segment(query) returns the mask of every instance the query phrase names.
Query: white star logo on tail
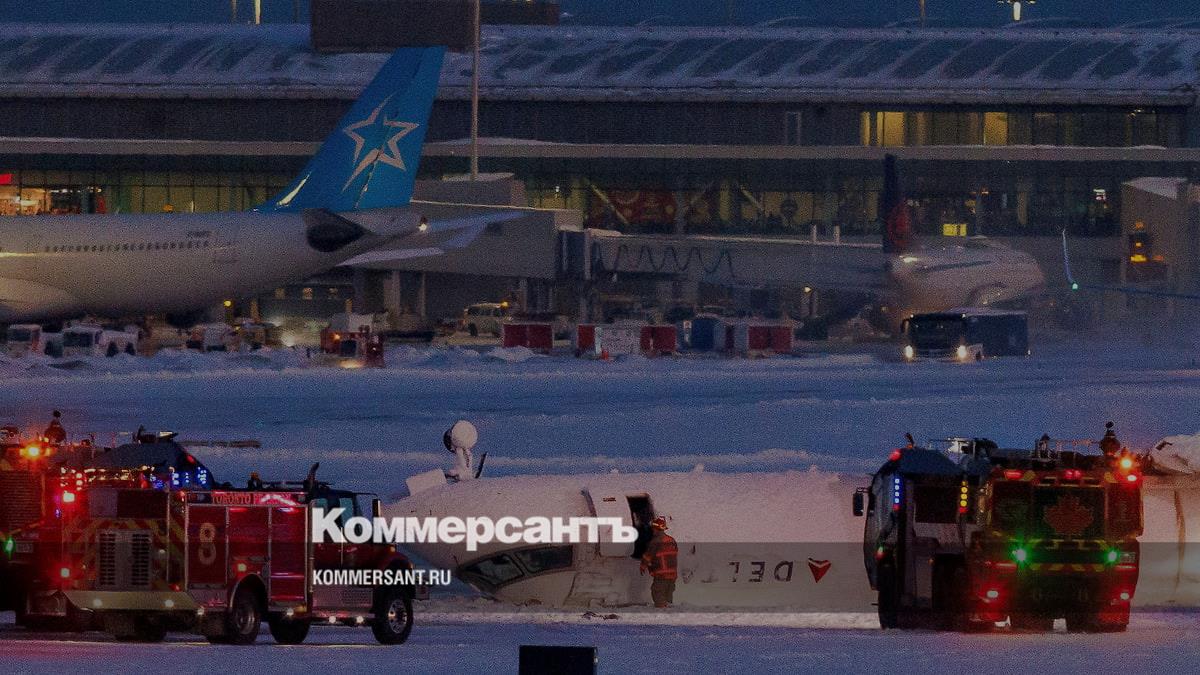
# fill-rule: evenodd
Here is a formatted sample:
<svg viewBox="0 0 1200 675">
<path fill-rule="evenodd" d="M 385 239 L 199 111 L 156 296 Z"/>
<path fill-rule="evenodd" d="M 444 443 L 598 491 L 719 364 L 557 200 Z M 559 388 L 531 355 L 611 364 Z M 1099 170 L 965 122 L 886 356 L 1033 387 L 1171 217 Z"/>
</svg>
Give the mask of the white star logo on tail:
<svg viewBox="0 0 1200 675">
<path fill-rule="evenodd" d="M 354 170 L 342 190 L 347 189 L 361 173 L 378 161 L 403 171 L 407 170 L 402 154 L 398 146 L 400 140 L 420 126 L 416 123 L 386 120 L 380 121 L 380 114 L 392 97 L 388 97 L 365 119 L 348 126 L 342 131 L 355 142 Z M 386 128 L 387 139 L 383 147 L 374 148 L 363 154 L 366 139 L 357 130 L 372 127 L 378 124 Z"/>
</svg>

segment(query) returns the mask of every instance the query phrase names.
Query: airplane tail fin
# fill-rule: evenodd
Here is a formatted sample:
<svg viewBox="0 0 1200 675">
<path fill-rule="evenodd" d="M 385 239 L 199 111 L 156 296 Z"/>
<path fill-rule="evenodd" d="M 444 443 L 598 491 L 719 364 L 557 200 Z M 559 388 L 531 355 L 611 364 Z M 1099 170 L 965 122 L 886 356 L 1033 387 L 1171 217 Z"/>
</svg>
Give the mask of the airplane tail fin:
<svg viewBox="0 0 1200 675">
<path fill-rule="evenodd" d="M 884 219 L 883 238 L 883 249 L 884 253 L 899 254 L 907 252 L 913 248 L 913 238 L 911 218 L 905 197 L 900 188 L 895 155 L 887 154 L 884 160 L 884 184 L 881 198 L 880 211 Z"/>
<path fill-rule="evenodd" d="M 441 47 L 400 48 L 393 53 L 296 179 L 287 188 L 258 208 L 265 211 L 295 211 L 318 208 L 338 212 L 361 209 L 404 206 L 410 202 L 432 103 L 437 89 L 445 50 Z"/>
</svg>

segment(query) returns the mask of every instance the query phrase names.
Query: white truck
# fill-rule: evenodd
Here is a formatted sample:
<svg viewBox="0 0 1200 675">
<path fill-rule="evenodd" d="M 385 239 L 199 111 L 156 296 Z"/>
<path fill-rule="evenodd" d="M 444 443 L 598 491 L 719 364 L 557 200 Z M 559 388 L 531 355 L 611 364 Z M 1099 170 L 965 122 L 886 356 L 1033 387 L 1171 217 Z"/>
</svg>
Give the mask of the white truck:
<svg viewBox="0 0 1200 675">
<path fill-rule="evenodd" d="M 223 323 L 209 323 L 198 325 L 192 328 L 191 333 L 185 344 L 188 349 L 195 349 L 203 352 L 222 351 L 239 351 L 241 343 L 240 336 L 233 326 Z"/>
<path fill-rule="evenodd" d="M 41 326 L 36 324 L 16 324 L 8 327 L 6 334 L 5 352 L 9 357 L 19 358 L 28 354 L 45 354 L 49 356 L 60 356 L 62 351 L 62 334 L 45 332 Z"/>
<path fill-rule="evenodd" d="M 94 324 L 76 324 L 63 330 L 62 346 L 63 356 L 68 357 L 95 356 L 113 357 L 120 353 L 136 355 L 140 335 L 136 329 L 113 330 Z"/>
</svg>

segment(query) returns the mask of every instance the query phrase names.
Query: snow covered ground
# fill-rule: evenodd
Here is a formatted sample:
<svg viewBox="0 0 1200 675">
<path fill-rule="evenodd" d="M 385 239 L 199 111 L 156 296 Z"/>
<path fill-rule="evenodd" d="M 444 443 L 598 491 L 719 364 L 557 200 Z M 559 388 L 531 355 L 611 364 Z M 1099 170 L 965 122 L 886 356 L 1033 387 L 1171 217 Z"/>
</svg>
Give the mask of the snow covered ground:
<svg viewBox="0 0 1200 675">
<path fill-rule="evenodd" d="M 252 469 L 269 476 L 301 478 L 312 462 L 321 461 L 323 478 L 389 496 L 403 494 L 405 476 L 449 464 L 450 456 L 441 446 L 441 433 L 457 418 L 471 419 L 479 428 L 489 474 L 656 470 L 690 470 L 698 463 L 710 471 L 763 471 L 810 468 L 865 472 L 876 467 L 907 430 L 919 439 L 959 434 L 981 435 L 1024 447 L 1045 432 L 1060 438 L 1099 438 L 1105 420 L 1115 420 L 1120 438 L 1133 446 L 1151 445 L 1163 437 L 1200 430 L 1200 350 L 1166 347 L 1148 351 L 1133 343 L 1100 347 L 1076 344 L 1041 346 L 1033 357 L 972 364 L 883 362 L 871 355 L 843 354 L 767 359 L 631 359 L 609 363 L 533 355 L 520 349 L 392 349 L 387 370 L 346 370 L 308 367 L 302 353 L 287 351 L 249 355 L 166 352 L 152 358 L 118 356 L 55 367 L 45 360 L 0 361 L 0 418 L 34 426 L 46 423 L 52 408 L 60 408 L 70 432 L 96 431 L 104 441 L 113 429 L 174 429 L 185 439 L 258 439 L 263 450 L 213 448 L 198 452 L 222 479 L 241 481 Z"/>
<path fill-rule="evenodd" d="M 1018 672 L 1165 673 L 1191 672 L 1200 654 L 1200 619 L 1195 615 L 1137 614 L 1128 633 L 1116 635 L 1044 634 L 1011 634 L 965 635 L 928 632 L 900 632 L 838 625 L 809 627 L 674 625 L 617 619 L 562 621 L 498 621 L 475 615 L 420 624 L 406 644 L 395 648 L 375 645 L 368 630 L 341 628 L 314 629 L 307 645 L 278 647 L 263 637 L 255 647 L 214 646 L 188 636 L 172 636 L 165 644 L 125 645 L 95 633 L 65 638 L 19 632 L 0 622 L 0 673 L 55 673 L 88 671 L 202 673 L 250 671 L 257 673 L 337 672 L 516 673 L 519 644 L 597 646 L 600 673 L 830 673 L 931 672 L 1008 673 Z"/>
<path fill-rule="evenodd" d="M 450 463 L 440 436 L 454 419 L 469 418 L 479 427 L 489 475 L 651 470 L 766 471 L 817 468 L 870 472 L 908 430 L 919 439 L 957 434 L 980 435 L 1023 447 L 1045 432 L 1060 438 L 1097 438 L 1110 418 L 1124 442 L 1139 447 L 1200 429 L 1200 349 L 1129 342 L 1100 346 L 1083 343 L 1038 346 L 1034 357 L 967 364 L 886 362 L 872 355 L 843 353 L 757 360 L 687 358 L 594 362 L 494 349 L 392 349 L 384 370 L 312 368 L 299 352 L 283 351 L 249 355 L 164 353 L 152 358 L 119 357 L 70 363 L 0 359 L 0 420 L 41 426 L 58 407 L 70 432 L 147 429 L 176 429 L 186 439 L 258 439 L 262 450 L 214 448 L 196 450 L 221 479 L 240 482 L 253 469 L 268 477 L 299 478 L 317 460 L 323 477 L 344 486 L 403 496 L 405 476 Z M 367 631 L 314 630 L 314 646 L 276 647 L 266 638 L 249 652 L 175 637 L 165 645 L 130 647 L 93 635 L 65 642 L 15 631 L 0 614 L 0 672 L 77 671 L 105 662 L 133 671 L 162 666 L 211 672 L 213 664 L 234 666 L 253 653 L 255 669 L 268 672 L 339 668 L 370 671 L 514 672 L 518 644 L 598 644 L 602 672 L 790 672 L 812 670 L 873 673 L 896 664 L 1006 672 L 1021 668 L 1098 671 L 1180 669 L 1200 655 L 1200 615 L 1138 613 L 1128 634 L 1115 636 L 886 634 L 872 628 L 871 617 L 629 611 L 614 620 L 568 613 L 518 611 L 459 598 L 420 607 L 412 642 L 395 650 L 376 647 Z"/>
</svg>

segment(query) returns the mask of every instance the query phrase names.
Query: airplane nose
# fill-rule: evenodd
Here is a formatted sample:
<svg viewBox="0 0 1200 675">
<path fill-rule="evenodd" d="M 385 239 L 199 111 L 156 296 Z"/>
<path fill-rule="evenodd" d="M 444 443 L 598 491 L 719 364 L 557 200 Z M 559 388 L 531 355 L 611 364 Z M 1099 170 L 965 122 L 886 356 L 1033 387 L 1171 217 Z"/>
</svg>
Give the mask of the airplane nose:
<svg viewBox="0 0 1200 675">
<path fill-rule="evenodd" d="M 368 232 L 365 228 L 334 213 L 321 209 L 305 211 L 304 219 L 307 226 L 306 237 L 308 244 L 315 250 L 322 253 L 335 253 L 361 238 Z"/>
</svg>

